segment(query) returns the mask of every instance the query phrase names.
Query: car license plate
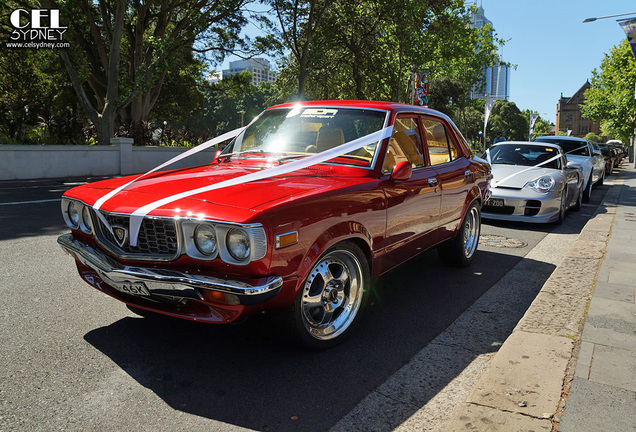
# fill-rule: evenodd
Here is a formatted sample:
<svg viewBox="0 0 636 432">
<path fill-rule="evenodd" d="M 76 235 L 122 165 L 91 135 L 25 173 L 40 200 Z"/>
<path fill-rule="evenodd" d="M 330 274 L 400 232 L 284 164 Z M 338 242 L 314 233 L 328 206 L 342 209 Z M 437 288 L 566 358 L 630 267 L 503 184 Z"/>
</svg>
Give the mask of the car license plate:
<svg viewBox="0 0 636 432">
<path fill-rule="evenodd" d="M 114 287 L 118 290 L 125 293 L 133 295 L 150 296 L 151 294 L 143 282 L 119 282 L 114 284 Z"/>
<path fill-rule="evenodd" d="M 486 201 L 486 206 L 497 207 L 504 207 L 504 200 L 499 198 L 490 198 L 490 199 Z"/>
</svg>

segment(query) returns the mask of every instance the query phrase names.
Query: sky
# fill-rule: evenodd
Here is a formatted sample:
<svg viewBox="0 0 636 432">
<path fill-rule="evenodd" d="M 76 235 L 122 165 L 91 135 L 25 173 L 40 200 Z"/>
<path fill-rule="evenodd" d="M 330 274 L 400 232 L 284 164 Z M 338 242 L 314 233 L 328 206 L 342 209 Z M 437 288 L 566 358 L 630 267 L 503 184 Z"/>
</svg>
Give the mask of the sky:
<svg viewBox="0 0 636 432">
<path fill-rule="evenodd" d="M 544 119 L 556 123 L 556 106 L 560 96 L 571 97 L 592 75 L 592 71 L 599 67 L 606 53 L 625 39 L 625 33 L 615 20 L 630 16 L 602 19 L 588 23 L 581 22 L 586 18 L 636 12 L 636 0 L 536 0 L 532 1 L 516 0 L 477 0 L 477 5 L 483 6 L 485 15 L 491 22 L 498 36 L 507 41 L 500 53 L 504 61 L 518 66 L 511 71 L 509 100 L 516 103 L 520 110 L 529 109 L 539 112 Z"/>
<path fill-rule="evenodd" d="M 592 70 L 599 67 L 605 54 L 625 39 L 625 33 L 615 20 L 630 16 L 602 19 L 589 23 L 581 22 L 586 18 L 636 12 L 636 1 L 630 0 L 466 0 L 467 4 L 476 4 L 484 8 L 485 15 L 491 22 L 499 38 L 506 41 L 499 54 L 503 60 L 517 67 L 511 71 L 509 100 L 516 103 L 520 110 L 529 109 L 540 113 L 541 117 L 551 122 L 556 123 L 556 106 L 560 96 L 571 97 L 592 75 Z M 229 60 L 238 60 L 238 58 L 229 58 L 217 70 L 229 68 Z M 255 28 L 246 29 L 251 36 L 259 33 Z"/>
</svg>

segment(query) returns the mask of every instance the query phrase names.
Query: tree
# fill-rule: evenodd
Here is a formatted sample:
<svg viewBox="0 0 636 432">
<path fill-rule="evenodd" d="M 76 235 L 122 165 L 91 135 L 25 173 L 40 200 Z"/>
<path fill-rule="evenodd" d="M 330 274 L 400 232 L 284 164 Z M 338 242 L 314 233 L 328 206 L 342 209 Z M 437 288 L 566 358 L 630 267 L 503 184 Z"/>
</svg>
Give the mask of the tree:
<svg viewBox="0 0 636 432">
<path fill-rule="evenodd" d="M 494 137 L 497 131 L 502 131 L 504 136 L 509 140 L 528 140 L 529 120 L 523 115 L 514 102 L 502 100 L 498 100 L 495 104 L 490 116 L 487 127 L 487 136 Z"/>
<path fill-rule="evenodd" d="M 596 134 L 592 132 L 587 133 L 584 138 L 586 140 L 598 143 L 603 141 L 602 137 L 601 137 Z"/>
<path fill-rule="evenodd" d="M 334 0 L 266 0 L 272 7 L 277 20 L 280 26 L 277 30 L 282 41 L 282 45 L 289 49 L 298 67 L 297 76 L 297 94 L 302 97 L 305 92 L 305 85 L 308 74 L 308 69 L 311 59 L 310 52 L 314 44 L 314 35 L 323 23 L 323 16 Z"/>
<path fill-rule="evenodd" d="M 239 33 L 246 20 L 243 9 L 248 0 L 131 0 L 70 0 L 62 2 L 57 0 L 44 0 L 47 7 L 61 9 L 62 16 L 73 16 L 67 33 L 71 48 L 59 51 L 81 105 L 89 118 L 97 129 L 100 144 L 108 144 L 114 130 L 116 119 L 121 118 L 131 123 L 147 120 L 150 111 L 156 103 L 169 71 L 180 66 L 195 49 L 199 52 L 222 57 L 240 44 Z"/>
<path fill-rule="evenodd" d="M 636 130 L 636 103 L 634 92 L 636 81 L 636 59 L 626 38 L 618 47 L 613 47 L 610 54 L 606 54 L 599 68 L 592 71 L 591 87 L 585 92 L 585 102 L 581 110 L 584 116 L 601 120 L 603 131 L 625 142 L 633 141 Z"/>
<path fill-rule="evenodd" d="M 441 95 L 440 101 L 452 99 L 452 105 L 466 106 L 466 95 L 473 85 L 480 80 L 484 66 L 492 65 L 497 61 L 496 46 L 499 42 L 490 29 L 472 29 L 463 0 L 332 0 L 330 6 L 325 10 L 320 27 L 316 26 L 312 35 L 313 41 L 307 61 L 306 97 L 310 99 L 369 99 L 408 102 L 411 96 L 408 87 L 411 81 L 414 68 L 430 68 L 431 79 L 447 77 L 462 85 L 463 96 Z M 289 94 L 294 92 L 291 87 L 302 69 L 297 57 L 292 55 L 283 62 L 277 85 Z"/>
</svg>

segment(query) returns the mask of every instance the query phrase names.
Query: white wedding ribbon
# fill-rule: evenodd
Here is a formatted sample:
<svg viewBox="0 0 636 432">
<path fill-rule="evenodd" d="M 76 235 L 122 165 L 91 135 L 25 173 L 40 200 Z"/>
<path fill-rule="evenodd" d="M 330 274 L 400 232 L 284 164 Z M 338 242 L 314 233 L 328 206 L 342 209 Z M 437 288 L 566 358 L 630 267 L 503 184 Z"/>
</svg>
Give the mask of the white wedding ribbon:
<svg viewBox="0 0 636 432">
<path fill-rule="evenodd" d="M 281 165 L 207 186 L 185 191 L 156 201 L 139 208 L 131 214 L 129 229 L 129 244 L 133 247 L 137 245 L 137 240 L 140 228 L 145 216 L 155 209 L 172 202 L 201 193 L 282 175 L 330 160 L 387 138 L 392 135 L 393 125 L 317 154 Z M 238 135 L 245 128 L 239 128 L 200 145 L 172 159 L 108 193 L 96 201 L 93 207 L 99 217 L 112 233 L 112 229 L 104 217 L 99 211 L 100 207 L 109 199 L 130 185 L 151 173 L 200 151 Z"/>
<path fill-rule="evenodd" d="M 104 216 L 99 211 L 100 207 L 109 199 L 135 182 L 143 178 L 152 173 L 192 155 L 237 136 L 247 127 L 245 126 L 226 133 L 220 136 L 207 141 L 187 151 L 172 158 L 164 163 L 141 175 L 135 178 L 131 181 L 113 190 L 97 200 L 93 206 L 94 211 L 112 234 L 112 228 Z M 136 236 L 135 238 L 135 244 L 130 246 L 136 246 Z"/>
<path fill-rule="evenodd" d="M 512 178 L 525 172 L 541 166 L 547 164 L 552 161 L 558 159 L 562 155 L 558 154 L 551 158 L 536 165 L 527 168 L 523 170 L 512 174 L 508 176 L 501 180 L 493 180 L 493 186 L 496 187 L 500 186 L 506 181 Z M 490 154 L 490 148 L 486 150 L 487 162 L 492 165 Z M 577 148 L 566 153 L 566 154 L 574 152 L 582 149 L 587 147 L 587 145 Z"/>
</svg>

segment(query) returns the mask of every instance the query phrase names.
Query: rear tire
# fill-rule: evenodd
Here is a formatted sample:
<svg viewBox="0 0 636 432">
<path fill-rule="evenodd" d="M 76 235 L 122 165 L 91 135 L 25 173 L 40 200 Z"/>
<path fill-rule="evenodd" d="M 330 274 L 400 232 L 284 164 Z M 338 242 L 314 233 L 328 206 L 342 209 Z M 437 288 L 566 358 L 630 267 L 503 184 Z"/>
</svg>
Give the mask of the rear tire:
<svg viewBox="0 0 636 432">
<path fill-rule="evenodd" d="M 473 202 L 469 207 L 464 219 L 456 236 L 452 239 L 445 242 L 438 246 L 438 254 L 440 258 L 445 264 L 463 267 L 468 266 L 474 257 L 478 245 L 481 226 L 481 216 L 479 202 Z"/>
</svg>

